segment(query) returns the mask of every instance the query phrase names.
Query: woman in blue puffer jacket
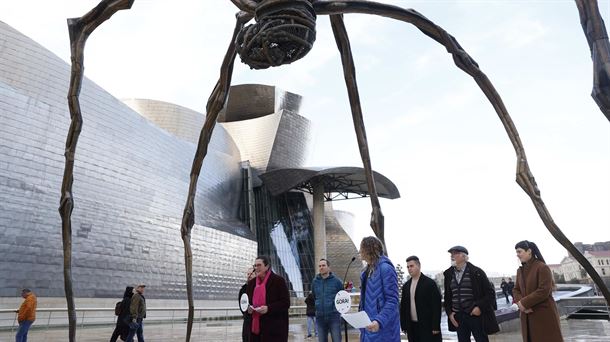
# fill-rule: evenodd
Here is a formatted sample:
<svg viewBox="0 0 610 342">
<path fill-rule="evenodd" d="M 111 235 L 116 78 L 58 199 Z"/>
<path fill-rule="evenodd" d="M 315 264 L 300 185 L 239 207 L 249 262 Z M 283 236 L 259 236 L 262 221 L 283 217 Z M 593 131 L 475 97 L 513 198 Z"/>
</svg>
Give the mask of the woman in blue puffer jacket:
<svg viewBox="0 0 610 342">
<path fill-rule="evenodd" d="M 361 330 L 360 342 L 389 342 L 400 341 L 399 300 L 398 283 L 397 274 L 393 264 L 384 254 L 384 247 L 381 241 L 377 237 L 370 236 L 363 239 L 360 246 L 360 252 L 361 258 L 368 264 L 361 275 L 361 295 L 360 310 L 366 312 L 372 322 L 372 324 Z"/>
</svg>

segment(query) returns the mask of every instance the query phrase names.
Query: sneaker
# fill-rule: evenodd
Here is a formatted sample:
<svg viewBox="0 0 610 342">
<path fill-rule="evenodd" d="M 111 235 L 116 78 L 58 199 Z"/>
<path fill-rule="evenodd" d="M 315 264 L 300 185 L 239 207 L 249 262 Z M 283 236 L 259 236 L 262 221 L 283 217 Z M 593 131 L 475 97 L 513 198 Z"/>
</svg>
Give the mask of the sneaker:
<svg viewBox="0 0 610 342">
<path fill-rule="evenodd" d="M 310 334 L 305 337 L 309 339 L 313 336 L 311 334 Z"/>
</svg>

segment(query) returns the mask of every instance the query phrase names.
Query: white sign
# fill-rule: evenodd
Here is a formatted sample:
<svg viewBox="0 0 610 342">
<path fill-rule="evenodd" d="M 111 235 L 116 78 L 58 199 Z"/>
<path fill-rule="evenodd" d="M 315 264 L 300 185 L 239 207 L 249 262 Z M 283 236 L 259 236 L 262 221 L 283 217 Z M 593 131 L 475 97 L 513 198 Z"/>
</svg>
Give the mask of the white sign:
<svg viewBox="0 0 610 342">
<path fill-rule="evenodd" d="M 360 312 L 343 314 L 341 315 L 345 320 L 347 322 L 355 328 L 359 329 L 364 328 L 365 328 L 369 325 L 372 324 L 369 317 L 365 311 L 358 311 Z"/>
<path fill-rule="evenodd" d="M 240 298 L 240 303 L 239 301 L 241 311 L 245 313 L 248 309 L 249 303 L 249 299 L 247 294 L 245 293 L 244 292 Z"/>
<path fill-rule="evenodd" d="M 346 313 L 350 310 L 351 304 L 351 297 L 349 293 L 343 290 L 341 290 L 336 294 L 335 299 L 335 307 L 338 312 L 342 314 Z"/>
</svg>

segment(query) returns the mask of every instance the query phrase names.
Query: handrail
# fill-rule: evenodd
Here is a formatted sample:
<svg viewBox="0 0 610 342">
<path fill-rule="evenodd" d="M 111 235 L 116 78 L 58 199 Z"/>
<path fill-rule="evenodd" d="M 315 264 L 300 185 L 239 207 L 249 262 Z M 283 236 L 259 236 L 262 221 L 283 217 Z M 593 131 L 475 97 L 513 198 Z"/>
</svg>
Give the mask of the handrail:
<svg viewBox="0 0 610 342">
<path fill-rule="evenodd" d="M 82 308 L 75 308 L 80 326 L 91 325 L 110 325 L 116 323 L 116 317 L 114 314 L 114 308 L 102 307 L 86 307 Z M 238 307 L 201 307 L 194 310 L 199 313 L 199 322 L 210 320 L 220 320 L 241 319 L 241 312 Z M 37 321 L 36 328 L 64 327 L 67 324 L 65 315 L 56 313 L 66 313 L 68 308 L 40 308 L 36 310 L 40 317 Z M 186 319 L 182 314 L 189 311 L 188 307 L 154 307 L 152 308 L 147 308 L 147 312 L 163 312 L 167 314 L 155 315 L 149 315 L 149 321 L 172 323 Z M 0 315 L 4 315 L 6 318 L 0 317 L 0 330 L 9 329 L 12 331 L 16 328 L 17 309 L 0 309 Z M 290 306 L 289 313 L 290 316 L 303 316 L 306 310 L 306 306 L 302 305 Z M 205 316 L 205 312 L 213 314 L 210 316 Z M 214 314 L 219 312 L 224 312 L 224 314 Z M 354 304 L 352 308 L 359 307 Z"/>
</svg>

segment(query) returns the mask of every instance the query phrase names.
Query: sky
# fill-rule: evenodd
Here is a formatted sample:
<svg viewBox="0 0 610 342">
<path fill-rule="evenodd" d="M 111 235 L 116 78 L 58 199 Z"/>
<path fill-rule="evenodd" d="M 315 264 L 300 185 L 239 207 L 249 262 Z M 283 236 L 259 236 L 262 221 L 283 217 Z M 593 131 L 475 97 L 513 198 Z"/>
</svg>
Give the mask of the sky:
<svg viewBox="0 0 610 342">
<path fill-rule="evenodd" d="M 514 250 L 515 243 L 525 239 L 536 242 L 548 263 L 559 263 L 567 253 L 551 236 L 537 214 L 529 198 L 515 182 L 516 155 L 496 113 L 472 78 L 458 69 L 445 49 L 409 24 L 374 16 L 349 14 L 344 17 L 350 37 L 373 168 L 391 179 L 401 192 L 401 199 L 381 201 L 390 259 L 404 266 L 407 255 L 419 255 L 423 272 L 435 272 L 449 267 L 448 247 L 459 244 L 468 247 L 471 261 L 493 275 L 513 275 L 518 265 Z M 610 124 L 591 98 L 592 62 L 575 3 L 571 0 L 497 0 L 477 0 L 382 1 L 414 9 L 449 32 L 474 59 L 496 87 L 516 125 L 541 194 L 555 222 L 572 242 L 610 241 Z M 85 75 L 118 98 L 146 98 L 170 102 L 202 112 L 219 75 L 221 62 L 232 35 L 236 7 L 228 0 L 136 0 L 131 10 L 120 11 L 90 35 L 85 52 Z M 303 96 L 302 114 L 313 122 L 312 143 L 307 166 L 361 166 L 340 60 L 327 15 L 317 17 L 317 39 L 312 51 L 303 59 L 287 66 L 264 70 L 251 70 L 237 59 L 232 84 L 254 83 L 269 84 Z M 66 18 L 82 16 L 97 4 L 96 0 L 24 0 L 0 2 L 0 19 L 69 62 L 69 45 Z M 362 235 L 366 234 L 371 209 L 369 199 L 334 202 L 335 209 L 353 212 Z M 610 21 L 610 0 L 598 0 L 603 19 Z"/>
</svg>

